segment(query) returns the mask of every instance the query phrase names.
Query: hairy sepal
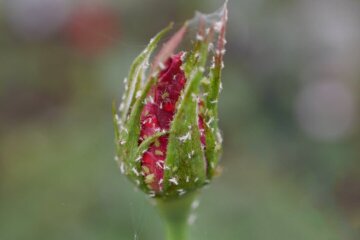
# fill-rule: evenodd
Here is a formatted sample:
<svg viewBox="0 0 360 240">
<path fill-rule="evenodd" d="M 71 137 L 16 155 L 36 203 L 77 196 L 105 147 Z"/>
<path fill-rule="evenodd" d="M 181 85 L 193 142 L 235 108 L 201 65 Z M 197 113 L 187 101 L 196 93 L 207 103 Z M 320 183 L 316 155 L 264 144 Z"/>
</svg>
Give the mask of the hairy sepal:
<svg viewBox="0 0 360 240">
<path fill-rule="evenodd" d="M 204 76 L 203 69 L 206 65 L 207 53 L 207 42 L 203 41 L 199 41 L 195 43 L 194 49 L 187 57 L 187 59 L 183 66 L 185 70 L 185 75 L 188 80 L 185 88 L 177 104 L 177 110 L 170 128 L 169 140 L 167 148 L 167 157 L 165 163 L 163 192 L 165 192 L 167 197 L 172 197 L 187 193 L 199 188 L 203 185 L 206 179 L 206 162 L 204 153 L 200 138 L 200 132 L 198 124 L 198 118 L 199 114 L 198 105 L 198 100 L 201 81 Z"/>
<path fill-rule="evenodd" d="M 120 121 L 116 114 L 116 110 L 113 110 L 117 151 L 118 158 L 121 159 L 125 173 L 131 180 L 141 187 L 144 186 L 143 179 L 140 175 L 141 171 L 141 161 L 138 160 L 138 153 L 140 146 L 138 146 L 138 141 L 140 134 L 140 117 L 144 104 L 146 98 L 151 88 L 156 82 L 156 78 L 154 73 L 150 73 L 150 77 L 145 82 L 145 86 L 142 86 L 143 76 L 148 65 L 148 60 L 151 54 L 156 48 L 157 44 L 166 33 L 172 28 L 172 24 L 171 24 L 156 35 L 142 53 L 136 58 L 131 67 L 127 84 L 127 90 L 125 93 L 124 103 L 121 120 Z"/>
</svg>

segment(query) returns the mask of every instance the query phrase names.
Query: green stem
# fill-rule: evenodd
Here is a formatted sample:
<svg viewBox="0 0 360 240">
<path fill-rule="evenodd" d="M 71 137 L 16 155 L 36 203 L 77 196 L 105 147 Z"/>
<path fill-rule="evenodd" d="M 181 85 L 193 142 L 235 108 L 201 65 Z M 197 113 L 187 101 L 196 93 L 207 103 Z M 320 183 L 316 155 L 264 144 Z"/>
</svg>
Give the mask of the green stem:
<svg viewBox="0 0 360 240">
<path fill-rule="evenodd" d="M 188 236 L 188 227 L 184 224 L 177 224 L 169 223 L 169 221 L 166 225 L 166 239 L 169 240 L 186 240 Z"/>
<path fill-rule="evenodd" d="M 181 197 L 174 199 L 157 199 L 157 206 L 163 219 L 165 223 L 166 229 L 166 240 L 188 240 L 188 220 L 191 210 L 191 205 L 195 198 L 196 198 L 197 194 L 196 192 L 193 193 L 189 193 Z"/>
</svg>

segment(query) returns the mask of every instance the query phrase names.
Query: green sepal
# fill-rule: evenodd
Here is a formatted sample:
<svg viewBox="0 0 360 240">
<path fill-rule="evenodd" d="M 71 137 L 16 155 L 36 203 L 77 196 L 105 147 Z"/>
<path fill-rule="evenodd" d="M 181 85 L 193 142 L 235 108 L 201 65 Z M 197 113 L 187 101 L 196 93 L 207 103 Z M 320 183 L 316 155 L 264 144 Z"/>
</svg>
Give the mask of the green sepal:
<svg viewBox="0 0 360 240">
<path fill-rule="evenodd" d="M 142 53 L 136 58 L 131 67 L 127 84 L 127 89 L 124 100 L 125 104 L 122 113 L 121 123 L 120 130 L 117 119 L 113 121 L 116 126 L 115 130 L 119 133 L 116 136 L 118 157 L 122 159 L 124 166 L 125 174 L 134 182 L 138 185 L 142 185 L 141 166 L 141 162 L 136 160 L 137 157 L 138 141 L 140 134 L 140 118 L 144 103 L 149 91 L 156 81 L 156 77 L 152 77 L 157 74 L 152 73 L 149 79 L 147 79 L 145 86 L 142 86 L 143 76 L 148 59 L 165 33 L 171 29 L 173 24 L 171 24 L 156 35 Z M 117 118 L 115 114 L 113 119 Z"/>
<path fill-rule="evenodd" d="M 136 94 L 140 89 L 144 80 L 144 74 L 148 64 L 148 61 L 152 53 L 156 48 L 158 43 L 167 32 L 172 28 L 173 24 L 171 23 L 151 39 L 147 47 L 136 57 L 131 66 L 127 80 L 126 86 L 126 90 L 124 94 L 122 114 L 121 119 L 125 122 L 131 108 L 136 100 Z"/>
<path fill-rule="evenodd" d="M 204 114 L 205 124 L 206 147 L 205 154 L 208 163 L 207 172 L 208 178 L 211 179 L 215 175 L 216 167 L 218 164 L 222 148 L 221 145 L 221 137 L 218 126 L 218 99 L 220 90 L 221 80 L 221 63 L 219 64 L 214 63 L 215 65 L 210 71 L 208 90 L 208 94 L 205 100 L 206 113 Z"/>
<path fill-rule="evenodd" d="M 221 88 L 221 73 L 223 66 L 223 55 L 225 52 L 225 34 L 227 18 L 227 3 L 226 1 L 222 9 L 221 20 L 222 25 L 218 35 L 217 44 L 217 48 L 213 57 L 213 65 L 210 70 L 209 77 L 208 95 L 207 95 L 205 103 L 206 112 L 205 117 L 205 125 L 206 145 L 207 147 L 205 153 L 208 163 L 208 178 L 211 179 L 216 173 L 216 169 L 220 156 L 222 148 L 222 140 L 221 135 L 219 131 L 218 124 L 218 101 L 219 95 Z"/>
<path fill-rule="evenodd" d="M 163 188 L 166 195 L 172 196 L 181 194 L 181 189 L 185 191 L 196 189 L 204 183 L 206 176 L 205 162 L 204 155 L 201 145 L 197 117 L 197 102 L 192 100 L 192 93 L 196 93 L 201 79 L 201 73 L 198 73 L 187 86 L 185 90 L 183 99 L 180 104 L 177 112 L 172 123 L 169 138 L 167 149 L 167 155 L 165 163 L 164 178 Z"/>
<path fill-rule="evenodd" d="M 113 119 L 114 133 L 115 137 L 116 151 L 117 155 L 119 152 L 119 146 L 118 148 L 120 138 L 119 125 L 119 121 L 121 121 L 118 116 L 116 108 L 116 104 L 115 99 L 112 104 L 112 113 Z"/>
<path fill-rule="evenodd" d="M 172 197 L 181 195 L 192 191 L 202 186 L 206 179 L 206 162 L 200 139 L 200 131 L 198 125 L 198 102 L 196 98 L 199 94 L 200 83 L 203 77 L 203 72 L 201 69 L 206 65 L 207 51 L 207 42 L 197 42 L 194 47 L 194 51 L 189 54 L 184 64 L 185 74 L 188 81 L 184 91 L 177 104 L 177 111 L 171 125 L 167 150 L 167 155 L 165 163 L 163 190 L 165 197 Z"/>
<path fill-rule="evenodd" d="M 119 144 L 121 149 L 120 153 L 125 164 L 127 168 L 126 175 L 131 179 L 135 179 L 138 185 L 139 183 L 139 175 L 136 173 L 140 173 L 141 169 L 141 162 L 135 161 L 137 157 L 138 141 L 140 134 L 140 118 L 142 110 L 144 105 L 144 101 L 148 93 L 151 88 L 155 83 L 155 77 L 151 77 L 146 84 L 139 98 L 135 102 L 131 112 L 125 124 L 125 126 L 120 132 L 120 143 L 123 142 L 123 145 Z"/>
</svg>

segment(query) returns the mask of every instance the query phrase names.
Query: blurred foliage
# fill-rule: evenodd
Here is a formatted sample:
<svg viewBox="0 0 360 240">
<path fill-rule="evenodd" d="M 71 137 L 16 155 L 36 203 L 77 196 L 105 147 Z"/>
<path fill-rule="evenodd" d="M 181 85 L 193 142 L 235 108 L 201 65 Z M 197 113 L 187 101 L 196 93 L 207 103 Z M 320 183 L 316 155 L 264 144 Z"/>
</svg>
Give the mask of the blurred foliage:
<svg viewBox="0 0 360 240">
<path fill-rule="evenodd" d="M 192 228 L 192 239 L 277 239 L 327 239 L 360 239 L 360 180 L 358 116 L 360 40 L 359 19 L 360 2 L 351 0 L 331 1 L 318 0 L 284 1 L 245 0 L 230 2 L 228 42 L 223 81 L 224 88 L 220 101 L 220 121 L 224 137 L 223 174 L 202 195 L 197 220 Z M 113 159 L 114 151 L 111 106 L 112 99 L 119 99 L 123 89 L 122 81 L 133 58 L 144 46 L 150 37 L 170 21 L 175 21 L 179 25 L 197 10 L 211 12 L 223 3 L 217 0 L 175 1 L 156 0 L 148 1 L 93 1 L 7 0 L 0 2 L 0 239 L 8 240 L 25 239 L 162 239 L 162 226 L 159 218 L 142 193 L 136 191 L 119 172 Z M 306 106 L 298 96 L 313 83 L 323 83 L 328 81 L 345 87 L 345 97 L 337 92 L 325 92 L 325 101 L 320 92 L 314 96 L 315 101 Z M 35 2 L 30 9 L 24 2 Z M 334 129 L 345 129 L 333 134 Z M 339 121 L 331 120 L 342 115 Z M 318 108 L 317 102 L 325 103 Z"/>
</svg>

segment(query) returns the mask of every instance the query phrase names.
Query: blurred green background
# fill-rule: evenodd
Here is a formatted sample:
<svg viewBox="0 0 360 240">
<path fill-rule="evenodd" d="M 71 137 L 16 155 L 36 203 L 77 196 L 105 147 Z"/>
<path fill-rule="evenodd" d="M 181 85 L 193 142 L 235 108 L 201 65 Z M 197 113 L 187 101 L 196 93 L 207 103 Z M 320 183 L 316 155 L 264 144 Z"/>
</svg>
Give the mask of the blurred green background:
<svg viewBox="0 0 360 240">
<path fill-rule="evenodd" d="M 196 221 L 191 230 L 192 240 L 265 240 L 333 240 L 360 240 L 360 137 L 359 133 L 360 27 L 360 2 L 349 0 L 230 0 L 228 41 L 223 78 L 224 89 L 220 101 L 220 122 L 224 137 L 223 174 L 202 195 Z M 162 226 L 160 218 L 142 194 L 120 174 L 114 159 L 113 130 L 111 116 L 111 101 L 120 98 L 123 87 L 122 79 L 126 76 L 131 62 L 155 33 L 172 20 L 179 26 L 186 19 L 191 18 L 195 10 L 210 12 L 222 5 L 220 0 L 167 1 L 101 0 L 2 0 L 0 4 L 0 240 L 63 239 L 122 239 L 147 240 L 162 239 Z"/>
</svg>

